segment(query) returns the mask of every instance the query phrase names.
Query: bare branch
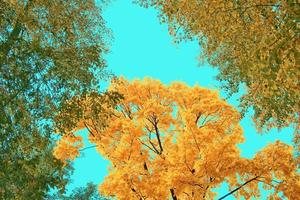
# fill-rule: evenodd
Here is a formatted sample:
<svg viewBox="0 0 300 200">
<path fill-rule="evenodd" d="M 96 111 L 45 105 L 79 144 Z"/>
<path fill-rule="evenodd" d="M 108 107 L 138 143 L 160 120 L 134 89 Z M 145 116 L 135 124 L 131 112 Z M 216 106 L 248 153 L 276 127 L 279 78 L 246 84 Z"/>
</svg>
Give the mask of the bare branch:
<svg viewBox="0 0 300 200">
<path fill-rule="evenodd" d="M 94 137 L 96 136 L 92 133 L 92 132 L 88 125 L 87 126 L 86 122 L 83 122 L 89 133 Z"/>
<path fill-rule="evenodd" d="M 84 147 L 86 148 L 79 149 L 79 151 L 83 151 L 88 149 L 97 147 L 99 145 L 91 145 L 93 146 Z"/>
<path fill-rule="evenodd" d="M 153 145 L 154 149 L 150 147 L 150 146 L 143 142 L 138 138 L 138 141 L 145 146 L 154 152 L 154 153 L 159 154 L 159 153 L 155 147 Z"/>
<path fill-rule="evenodd" d="M 246 185 L 260 177 L 261 176 L 255 176 L 255 177 L 247 181 L 235 189 L 225 195 L 218 199 L 219 200 L 221 200 L 227 197 L 228 196 L 229 196 L 237 191 Z"/>
<path fill-rule="evenodd" d="M 160 134 L 158 128 L 158 119 L 157 121 L 156 117 L 154 117 L 154 122 L 153 126 L 154 126 L 157 139 L 159 144 L 160 150 L 160 154 L 162 154 L 163 149 L 160 137 Z"/>
<path fill-rule="evenodd" d="M 153 142 L 152 142 L 150 137 L 149 136 L 148 140 L 151 145 L 158 155 L 159 154 L 160 154 L 158 150 L 155 146 Z"/>
</svg>

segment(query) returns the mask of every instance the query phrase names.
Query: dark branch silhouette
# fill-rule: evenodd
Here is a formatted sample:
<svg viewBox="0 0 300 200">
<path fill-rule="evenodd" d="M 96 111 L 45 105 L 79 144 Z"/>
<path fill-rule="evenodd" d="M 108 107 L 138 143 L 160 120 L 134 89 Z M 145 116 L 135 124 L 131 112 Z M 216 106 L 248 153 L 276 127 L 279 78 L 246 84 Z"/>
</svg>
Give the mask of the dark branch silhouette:
<svg viewBox="0 0 300 200">
<path fill-rule="evenodd" d="M 260 177 L 258 176 L 255 177 L 247 181 L 235 189 L 225 195 L 218 199 L 219 200 L 221 200 L 227 197 L 228 196 L 229 196 L 237 191 L 242 188 L 242 187 L 255 180 Z"/>
<path fill-rule="evenodd" d="M 173 200 L 177 200 L 177 197 L 173 188 L 170 189 L 171 195 Z"/>
<path fill-rule="evenodd" d="M 83 151 L 88 149 L 97 147 L 99 145 L 91 145 L 93 146 L 84 147 L 86 148 L 79 149 L 79 151 Z"/>
</svg>

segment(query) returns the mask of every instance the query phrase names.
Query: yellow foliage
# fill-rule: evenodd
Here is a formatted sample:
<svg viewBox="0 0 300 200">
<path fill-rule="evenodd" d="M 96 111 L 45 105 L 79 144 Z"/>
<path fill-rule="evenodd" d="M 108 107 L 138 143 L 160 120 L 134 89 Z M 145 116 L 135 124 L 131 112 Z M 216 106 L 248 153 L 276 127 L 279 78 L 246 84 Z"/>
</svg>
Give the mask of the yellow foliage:
<svg viewBox="0 0 300 200">
<path fill-rule="evenodd" d="M 245 182 L 247 183 L 234 193 L 237 197 L 259 196 L 260 192 L 258 186 L 260 182 L 264 185 L 271 185 L 275 188 L 274 197 L 281 191 L 287 198 L 296 199 L 299 195 L 299 175 L 296 171 L 297 167 L 292 155 L 292 148 L 285 144 L 278 142 L 269 145 L 261 151 L 252 159 L 241 158 L 237 144 L 244 141 L 242 128 L 239 124 L 240 116 L 236 110 L 219 97 L 218 92 L 202 88 L 197 85 L 190 87 L 178 81 L 167 86 L 156 80 L 151 79 L 137 80 L 130 82 L 121 78 L 113 81 L 110 90 L 121 93 L 124 98 L 114 107 L 107 108 L 111 114 L 104 128 L 103 122 L 96 118 L 80 122 L 78 126 L 82 127 L 82 123 L 87 123 L 90 130 L 89 140 L 97 145 L 97 151 L 112 163 L 109 173 L 99 188 L 101 194 L 118 197 L 117 199 L 201 199 L 214 199 L 216 194 L 211 190 L 217 187 L 223 182 L 228 182 L 232 188 L 240 187 Z M 65 136 L 58 144 L 54 155 L 63 160 L 72 159 L 78 155 L 78 146 L 73 144 L 80 140 Z"/>
</svg>

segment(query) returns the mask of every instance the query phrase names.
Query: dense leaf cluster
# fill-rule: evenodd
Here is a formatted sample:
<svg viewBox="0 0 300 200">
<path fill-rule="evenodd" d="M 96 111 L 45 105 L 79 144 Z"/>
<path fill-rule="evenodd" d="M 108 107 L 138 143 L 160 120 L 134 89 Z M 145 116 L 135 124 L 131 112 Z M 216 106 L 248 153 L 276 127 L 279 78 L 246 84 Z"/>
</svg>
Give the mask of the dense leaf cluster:
<svg viewBox="0 0 300 200">
<path fill-rule="evenodd" d="M 57 0 L 52 1 L 32 0 L 16 1 L 0 0 L 0 116 L 0 199 L 41 199 L 52 186 L 63 190 L 66 183 L 70 167 L 63 168 L 63 163 L 53 157 L 52 150 L 54 142 L 51 136 L 54 130 L 54 119 L 61 109 L 62 103 L 74 96 L 99 90 L 99 81 L 109 75 L 105 70 L 105 63 L 102 57 L 107 50 L 107 43 L 110 37 L 110 32 L 105 26 L 104 21 L 101 16 L 101 10 L 97 8 L 94 1 L 90 0 L 61 1 Z"/>
<path fill-rule="evenodd" d="M 107 198 L 99 196 L 99 194 L 97 190 L 97 186 L 95 184 L 91 183 L 86 183 L 88 184 L 84 187 L 81 187 L 73 189 L 70 193 L 70 195 L 65 195 L 60 193 L 56 193 L 51 195 L 49 195 L 45 198 L 48 200 L 108 200 Z"/>
<path fill-rule="evenodd" d="M 300 4 L 296 1 L 282 0 L 284 1 L 274 0 L 269 1 L 263 0 L 241 0 L 237 1 L 233 0 L 226 1 L 218 0 L 213 1 L 209 0 L 138 0 L 138 2 L 144 6 L 152 6 L 156 8 L 160 11 L 160 17 L 161 21 L 168 24 L 170 34 L 175 36 L 176 40 L 197 38 L 201 47 L 201 57 L 208 61 L 211 65 L 217 67 L 219 71 L 218 79 L 224 83 L 224 89 L 230 94 L 238 92 L 241 84 L 246 84 L 246 93 L 241 99 L 241 107 L 244 112 L 251 107 L 254 109 L 254 120 L 258 128 L 266 127 L 267 128 L 278 127 L 280 128 L 294 124 L 299 131 L 299 109 L 300 89 L 299 85 L 300 69 Z"/>
<path fill-rule="evenodd" d="M 297 199 L 300 192 L 300 179 L 296 163 L 293 157 L 293 147 L 278 141 L 263 148 L 251 159 L 247 159 L 240 156 L 240 148 L 236 145 L 244 141 L 242 128 L 239 124 L 240 118 L 240 113 L 218 96 L 218 92 L 203 88 L 197 85 L 191 87 L 179 82 L 175 82 L 167 86 L 156 80 L 149 79 L 129 81 L 121 78 L 112 83 L 110 90 L 122 94 L 124 98 L 117 102 L 115 106 L 106 107 L 106 113 L 112 113 L 108 118 L 101 113 L 97 113 L 98 117 L 87 118 L 83 117 L 79 122 L 76 130 L 88 128 L 89 132 L 89 140 L 94 143 L 98 152 L 112 163 L 108 175 L 100 185 L 99 190 L 101 194 L 119 199 L 196 199 L 215 199 L 217 194 L 214 190 L 224 182 L 229 184 L 231 192 L 224 194 L 224 198 L 232 194 L 238 199 L 243 198 L 248 199 L 252 197 L 261 198 L 260 183 L 269 193 L 270 200 L 282 198 L 282 194 L 289 199 Z M 77 137 L 71 138 L 62 138 L 55 149 L 55 156 L 63 161 L 73 159 L 79 155 Z M 98 98 L 91 97 L 83 102 L 98 102 Z M 108 123 L 103 126 L 102 118 Z M 89 113 L 89 109 L 85 110 Z"/>
</svg>

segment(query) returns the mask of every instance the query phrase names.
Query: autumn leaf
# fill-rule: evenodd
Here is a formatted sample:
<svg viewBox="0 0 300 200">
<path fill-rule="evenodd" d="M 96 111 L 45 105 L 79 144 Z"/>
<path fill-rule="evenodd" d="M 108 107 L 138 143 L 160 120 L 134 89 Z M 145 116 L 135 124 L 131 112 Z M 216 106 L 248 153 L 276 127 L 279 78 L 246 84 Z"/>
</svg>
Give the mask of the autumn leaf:
<svg viewBox="0 0 300 200">
<path fill-rule="evenodd" d="M 238 111 L 219 96 L 218 92 L 203 88 L 197 85 L 190 87 L 180 82 L 175 82 L 169 85 L 164 85 L 160 81 L 147 78 L 142 80 L 134 80 L 130 82 L 121 77 L 121 78 L 112 82 L 109 90 L 122 94 L 123 98 L 114 106 L 106 110 L 112 113 L 107 120 L 107 125 L 103 128 L 100 118 L 89 118 L 89 140 L 94 143 L 99 154 L 111 162 L 110 172 L 99 187 L 100 194 L 121 199 L 215 199 L 216 193 L 212 190 L 224 182 L 227 182 L 232 190 L 227 194 L 219 194 L 224 197 L 231 195 L 241 198 L 260 197 L 260 190 L 257 184 L 262 184 L 267 189 L 275 189 L 269 195 L 274 198 L 279 192 L 283 192 L 284 196 L 290 199 L 297 199 L 300 191 L 299 182 L 299 175 L 293 155 L 293 147 L 278 141 L 269 145 L 257 153 L 253 159 L 248 159 L 240 157 L 240 150 L 236 145 L 244 141 L 243 131 L 239 123 L 241 117 Z M 73 149 L 67 145 L 63 147 L 64 138 L 59 144 L 58 149 Z M 82 123 L 86 123 L 85 119 L 81 119 Z M 61 159 L 66 158 L 63 153 Z"/>
</svg>

